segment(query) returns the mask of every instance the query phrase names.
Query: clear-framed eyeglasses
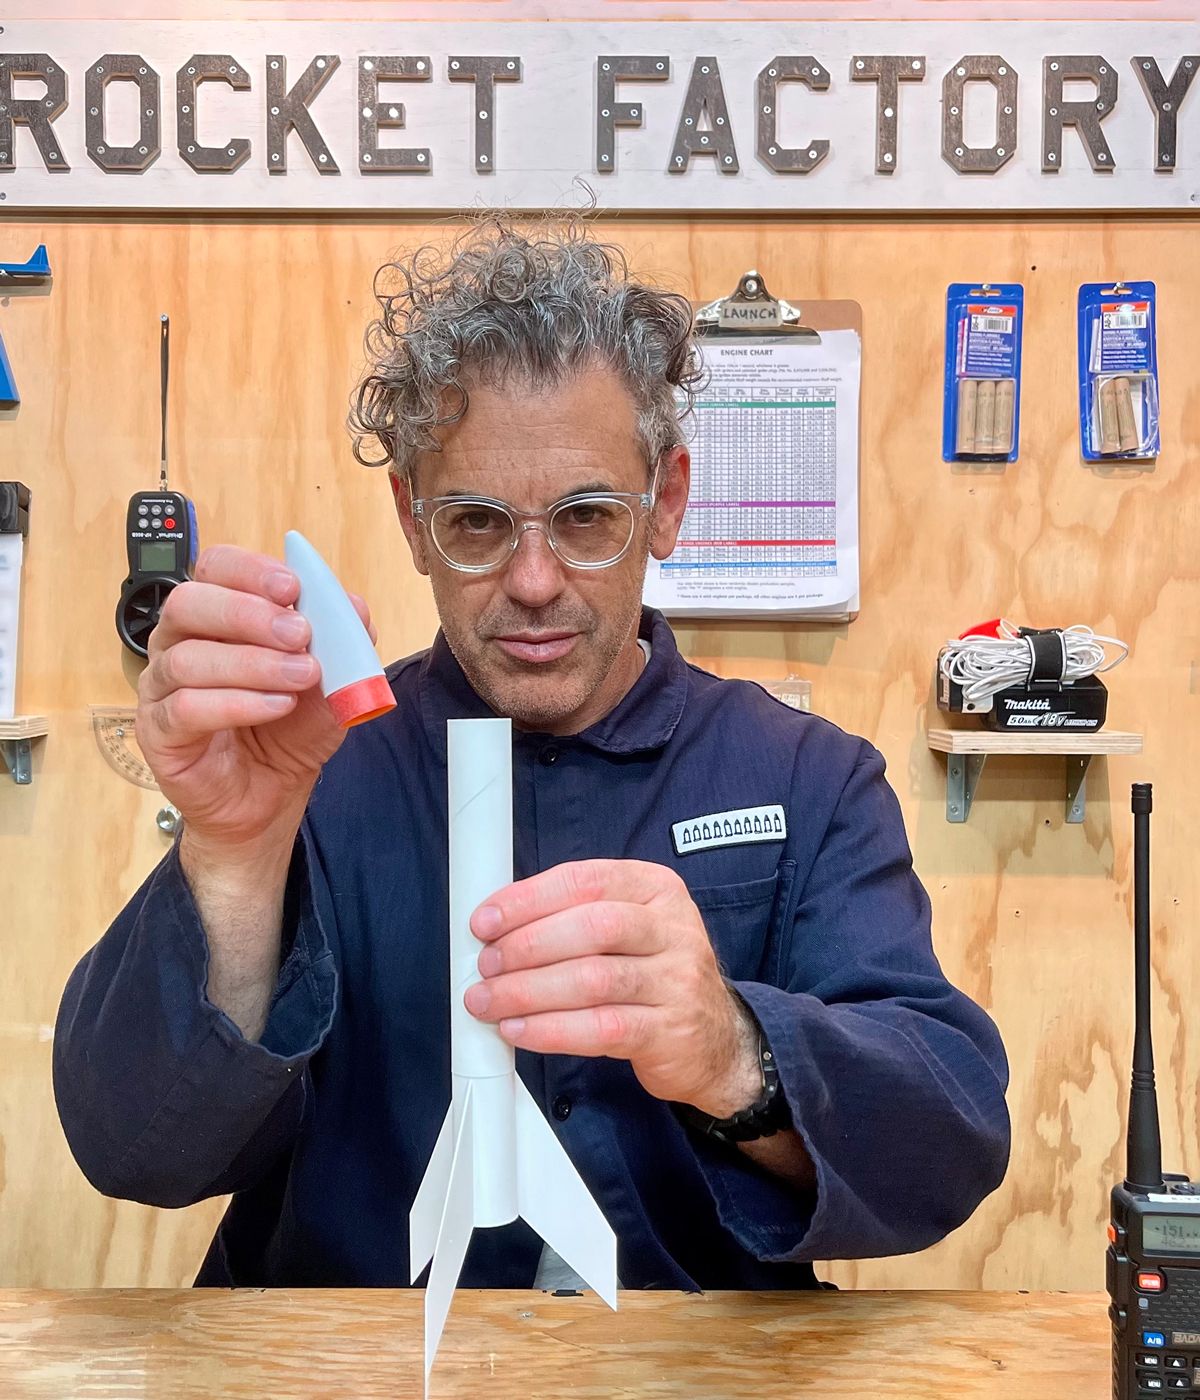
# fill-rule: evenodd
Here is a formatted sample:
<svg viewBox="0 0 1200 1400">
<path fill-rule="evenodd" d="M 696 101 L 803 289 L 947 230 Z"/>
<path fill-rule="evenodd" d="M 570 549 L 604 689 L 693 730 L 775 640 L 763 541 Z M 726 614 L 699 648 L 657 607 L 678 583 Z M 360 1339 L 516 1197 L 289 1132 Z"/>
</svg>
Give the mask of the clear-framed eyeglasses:
<svg viewBox="0 0 1200 1400">
<path fill-rule="evenodd" d="M 639 518 L 654 506 L 654 486 L 644 493 L 599 492 L 567 496 L 541 512 L 523 512 L 500 500 L 486 497 L 446 496 L 413 499 L 413 516 L 425 526 L 437 552 L 448 566 L 465 573 L 485 573 L 500 568 L 514 553 L 525 530 L 542 530 L 555 557 L 574 569 L 601 569 L 618 563 L 629 550 Z"/>
</svg>

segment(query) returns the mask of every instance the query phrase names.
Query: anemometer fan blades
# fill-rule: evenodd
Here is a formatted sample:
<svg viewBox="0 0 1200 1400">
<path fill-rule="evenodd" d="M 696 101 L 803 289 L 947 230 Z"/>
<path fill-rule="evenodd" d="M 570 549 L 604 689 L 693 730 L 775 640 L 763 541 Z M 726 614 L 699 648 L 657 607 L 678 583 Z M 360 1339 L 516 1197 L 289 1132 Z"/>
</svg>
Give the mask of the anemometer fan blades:
<svg viewBox="0 0 1200 1400">
<path fill-rule="evenodd" d="M 144 657 L 148 656 L 148 640 L 157 623 L 167 596 L 176 585 L 176 580 L 168 578 L 150 578 L 142 581 L 124 592 L 117 609 L 116 624 L 122 643 L 137 655 Z"/>
</svg>

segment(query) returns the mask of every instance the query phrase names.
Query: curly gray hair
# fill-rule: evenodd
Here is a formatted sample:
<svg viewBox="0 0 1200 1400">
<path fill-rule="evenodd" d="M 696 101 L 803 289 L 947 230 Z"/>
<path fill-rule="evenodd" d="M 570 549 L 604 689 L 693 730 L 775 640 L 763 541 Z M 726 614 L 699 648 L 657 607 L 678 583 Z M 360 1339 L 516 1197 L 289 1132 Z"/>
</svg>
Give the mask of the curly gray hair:
<svg viewBox="0 0 1200 1400">
<path fill-rule="evenodd" d="M 633 280 L 621 249 L 594 241 L 580 216 L 549 216 L 524 235 L 507 216 L 490 214 L 475 222 L 446 252 L 426 245 L 404 260 L 386 263 L 375 276 L 374 291 L 382 313 L 365 332 L 367 368 L 356 390 L 348 422 L 355 458 L 365 466 L 388 466 L 395 477 L 408 478 L 418 452 L 439 450 L 435 428 L 458 421 L 469 408 L 467 381 L 551 387 L 590 365 L 607 367 L 620 376 L 635 402 L 638 436 L 651 468 L 665 450 L 681 441 L 680 419 L 690 410 L 703 373 L 693 336 L 692 306 L 683 296 Z"/>
</svg>

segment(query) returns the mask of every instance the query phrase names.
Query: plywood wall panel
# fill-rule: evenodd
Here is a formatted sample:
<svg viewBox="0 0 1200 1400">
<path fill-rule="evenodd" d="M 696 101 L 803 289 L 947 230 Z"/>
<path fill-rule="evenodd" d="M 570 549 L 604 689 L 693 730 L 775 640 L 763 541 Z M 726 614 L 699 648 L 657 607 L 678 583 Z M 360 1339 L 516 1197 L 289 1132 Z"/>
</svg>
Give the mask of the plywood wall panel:
<svg viewBox="0 0 1200 1400">
<path fill-rule="evenodd" d="M 797 220 L 609 221 L 602 230 L 625 245 L 636 265 L 702 300 L 725 293 L 753 265 L 780 295 L 858 299 L 865 321 L 862 478 L 863 614 L 850 626 L 699 623 L 677 629 L 686 654 L 720 674 L 776 679 L 792 668 L 813 679 L 815 709 L 873 740 L 885 754 L 935 912 L 935 941 L 948 972 L 994 1013 L 1012 1059 L 1013 1164 L 1006 1183 L 959 1233 L 923 1256 L 830 1268 L 830 1277 L 861 1286 L 1098 1287 L 1107 1191 L 1120 1167 L 1129 1038 L 1129 781 L 1155 781 L 1155 966 L 1165 1151 L 1171 1164 L 1200 1174 L 1197 1109 L 1195 792 L 1200 771 L 1200 572 L 1196 552 L 1200 385 L 1193 321 L 1200 298 L 1200 231 L 1189 220 Z M 342 425 L 371 305 L 371 273 L 393 248 L 444 235 L 446 226 L 377 221 L 8 221 L 0 225 L 4 256 L 23 257 L 45 238 L 56 274 L 51 294 L 0 300 L 0 321 L 25 401 L 0 419 L 0 475 L 24 478 L 36 494 L 26 580 L 20 709 L 51 714 L 55 729 L 38 747 L 32 788 L 0 780 L 0 917 L 7 974 L 0 982 L 0 1282 L 11 1285 L 178 1284 L 193 1276 L 221 1203 L 173 1214 L 102 1200 L 78 1174 L 63 1143 L 49 1090 L 50 1028 L 65 975 L 160 857 L 156 795 L 124 785 L 94 751 L 86 705 L 132 701 L 135 670 L 123 657 L 111 622 L 124 565 L 121 533 L 127 496 L 157 479 L 157 315 L 173 316 L 173 479 L 198 502 L 202 537 L 277 551 L 285 528 L 306 529 L 374 608 L 388 659 L 427 645 L 436 619 L 426 588 L 409 567 L 383 479 L 354 465 Z M 1038 626 L 1084 621 L 1130 641 L 1134 659 L 1112 676 L 1112 725 L 1146 732 L 1146 754 L 1094 763 L 1085 824 L 1064 824 L 1062 765 L 1030 759 L 989 759 L 968 825 L 944 821 L 944 759 L 926 749 L 933 659 L 943 638 L 998 612 Z M 1078 282 L 1117 275 L 1158 280 L 1165 451 L 1154 470 L 1084 467 L 1077 454 L 1073 309 Z M 1025 282 L 1028 304 L 1021 462 L 1001 471 L 950 468 L 939 460 L 944 286 L 978 277 Z"/>
</svg>

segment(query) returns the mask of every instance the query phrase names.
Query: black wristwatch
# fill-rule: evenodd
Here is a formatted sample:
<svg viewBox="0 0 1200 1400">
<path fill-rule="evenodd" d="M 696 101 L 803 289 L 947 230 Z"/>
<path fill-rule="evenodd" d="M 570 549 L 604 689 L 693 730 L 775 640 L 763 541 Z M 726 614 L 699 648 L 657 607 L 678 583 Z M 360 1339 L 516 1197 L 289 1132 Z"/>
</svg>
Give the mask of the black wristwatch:
<svg viewBox="0 0 1200 1400">
<path fill-rule="evenodd" d="M 715 1118 L 688 1104 L 677 1104 L 673 1106 L 677 1115 L 685 1125 L 720 1142 L 735 1144 L 748 1142 L 771 1136 L 792 1126 L 791 1113 L 782 1089 L 774 1056 L 761 1029 L 756 1020 L 759 1061 L 762 1083 L 760 1095 L 750 1106 L 726 1118 Z"/>
</svg>

